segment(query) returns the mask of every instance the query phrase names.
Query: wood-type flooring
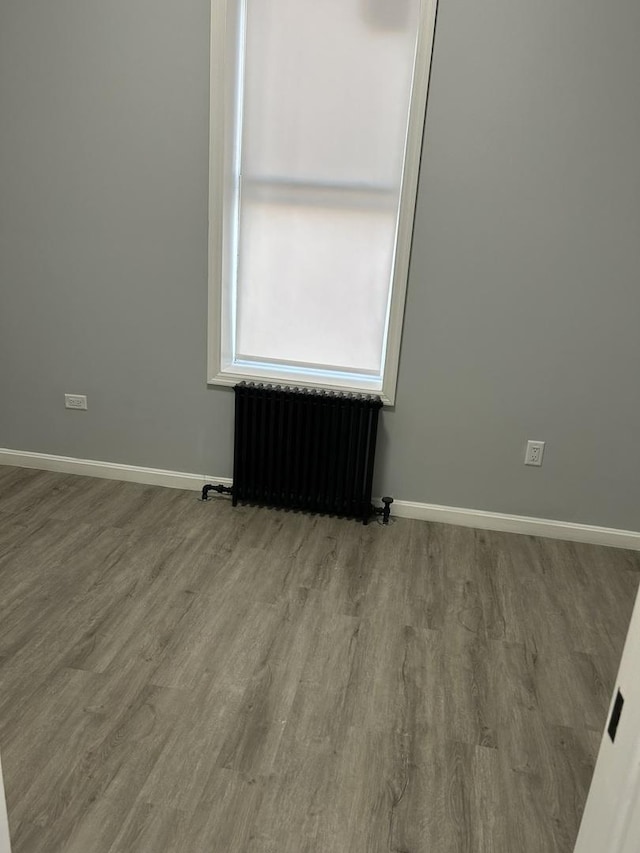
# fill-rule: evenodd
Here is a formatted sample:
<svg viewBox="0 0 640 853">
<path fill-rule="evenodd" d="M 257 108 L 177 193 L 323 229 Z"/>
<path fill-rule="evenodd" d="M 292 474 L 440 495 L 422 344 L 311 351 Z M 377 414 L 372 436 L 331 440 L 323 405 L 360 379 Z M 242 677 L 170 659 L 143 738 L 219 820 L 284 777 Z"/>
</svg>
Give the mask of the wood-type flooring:
<svg viewBox="0 0 640 853">
<path fill-rule="evenodd" d="M 640 553 L 403 519 L 388 526 L 247 507 L 233 509 L 224 497 L 199 503 L 197 493 L 0 466 L 0 743 L 14 853 L 571 853 L 575 841 L 640 576 Z"/>
</svg>

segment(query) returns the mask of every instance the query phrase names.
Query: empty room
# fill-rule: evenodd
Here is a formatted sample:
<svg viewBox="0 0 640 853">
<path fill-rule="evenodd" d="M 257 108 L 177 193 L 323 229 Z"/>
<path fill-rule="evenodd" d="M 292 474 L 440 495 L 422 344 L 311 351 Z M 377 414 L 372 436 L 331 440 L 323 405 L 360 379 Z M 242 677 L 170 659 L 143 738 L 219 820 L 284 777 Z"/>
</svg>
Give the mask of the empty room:
<svg viewBox="0 0 640 853">
<path fill-rule="evenodd" d="M 0 0 L 0 853 L 636 853 L 640 848 L 640 603 L 640 391 L 640 3 L 628 0 L 180 0 Z"/>
</svg>

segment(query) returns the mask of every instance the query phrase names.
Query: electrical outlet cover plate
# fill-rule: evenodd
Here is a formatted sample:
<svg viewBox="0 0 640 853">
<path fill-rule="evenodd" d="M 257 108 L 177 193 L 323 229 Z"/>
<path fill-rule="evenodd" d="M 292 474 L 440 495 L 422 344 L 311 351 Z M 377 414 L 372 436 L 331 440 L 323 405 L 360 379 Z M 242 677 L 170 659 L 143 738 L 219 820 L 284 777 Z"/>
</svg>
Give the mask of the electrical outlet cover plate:
<svg viewBox="0 0 640 853">
<path fill-rule="evenodd" d="M 541 466 L 543 461 L 543 457 L 545 445 L 545 441 L 535 441 L 529 440 L 527 443 L 527 447 L 525 457 L 525 465 L 536 466 Z"/>
</svg>

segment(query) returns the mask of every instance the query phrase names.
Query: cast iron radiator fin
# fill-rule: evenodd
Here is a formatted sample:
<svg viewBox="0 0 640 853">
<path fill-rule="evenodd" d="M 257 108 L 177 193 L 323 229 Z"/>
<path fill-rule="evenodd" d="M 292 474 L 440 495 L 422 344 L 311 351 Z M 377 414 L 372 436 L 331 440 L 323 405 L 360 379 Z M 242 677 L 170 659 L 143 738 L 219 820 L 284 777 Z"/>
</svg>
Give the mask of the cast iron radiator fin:
<svg viewBox="0 0 640 853">
<path fill-rule="evenodd" d="M 235 436 L 232 496 L 234 506 L 239 502 L 346 516 L 361 520 L 366 524 L 372 512 L 371 493 L 379 411 L 383 403 L 377 396 L 310 390 L 243 382 L 235 386 Z"/>
</svg>

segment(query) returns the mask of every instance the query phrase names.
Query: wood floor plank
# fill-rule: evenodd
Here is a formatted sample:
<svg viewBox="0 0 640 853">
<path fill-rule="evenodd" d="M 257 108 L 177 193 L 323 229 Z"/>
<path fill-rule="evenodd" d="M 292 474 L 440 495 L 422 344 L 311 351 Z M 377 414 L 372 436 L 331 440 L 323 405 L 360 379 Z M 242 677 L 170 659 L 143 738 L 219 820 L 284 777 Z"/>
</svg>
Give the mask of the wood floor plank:
<svg viewBox="0 0 640 853">
<path fill-rule="evenodd" d="M 340 519 L 233 506 L 223 497 L 200 503 L 195 493 L 0 466 L 0 739 L 14 853 L 470 853 L 570 853 L 576 836 L 640 573 L 640 555 L 632 552 L 406 520 L 365 527 Z"/>
<path fill-rule="evenodd" d="M 250 776 L 219 768 L 215 768 L 204 793 L 195 811 L 190 817 L 190 826 L 188 836 L 193 850 L 225 850 L 231 853 L 240 853 L 249 849 L 251 841 L 255 816 L 258 813 L 269 779 Z M 168 848 L 173 853 L 181 853 L 180 841 L 174 848 Z M 124 847 L 121 853 L 128 853 L 129 848 Z M 156 853 L 151 848 L 148 853 Z"/>
<path fill-rule="evenodd" d="M 491 644 L 458 630 L 446 632 L 445 673 L 445 738 L 467 744 L 495 748 L 497 737 L 495 699 L 492 690 L 491 667 Z"/>
</svg>

